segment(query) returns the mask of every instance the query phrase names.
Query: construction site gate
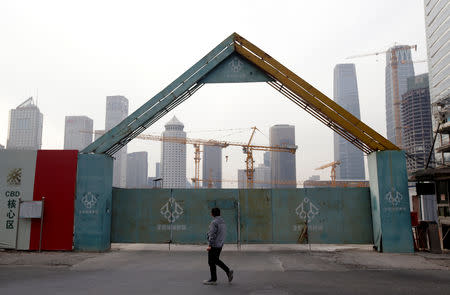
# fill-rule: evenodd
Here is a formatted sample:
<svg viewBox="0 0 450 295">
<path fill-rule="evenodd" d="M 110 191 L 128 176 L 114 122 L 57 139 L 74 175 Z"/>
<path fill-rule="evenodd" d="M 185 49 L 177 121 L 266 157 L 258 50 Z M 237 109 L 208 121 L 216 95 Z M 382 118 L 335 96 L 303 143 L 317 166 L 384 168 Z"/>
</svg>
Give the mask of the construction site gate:
<svg viewBox="0 0 450 295">
<path fill-rule="evenodd" d="M 402 150 L 268 54 L 238 34 L 233 33 L 214 48 L 184 73 L 117 125 L 80 152 L 78 166 L 74 243 L 76 249 L 101 251 L 109 249 L 111 240 L 112 170 L 112 156 L 149 127 L 208 83 L 236 83 L 265 82 L 288 99 L 368 155 L 368 160 L 370 183 L 370 214 L 363 209 L 362 213 L 372 216 L 373 243 L 380 251 L 393 252 L 413 252 L 413 247 L 405 154 Z M 271 209 L 262 211 L 250 210 L 254 216 L 246 214 L 238 215 L 248 218 L 247 223 L 242 219 L 238 229 L 248 223 L 247 242 L 256 241 L 264 242 L 275 241 L 296 242 L 297 238 L 292 233 L 276 238 L 275 232 L 289 231 L 275 226 L 279 213 L 288 214 L 292 208 L 283 205 L 279 207 L 273 205 L 278 201 L 286 203 L 288 199 L 278 198 L 276 190 L 272 190 L 268 202 L 265 194 L 254 205 L 267 204 Z M 160 241 L 170 240 L 177 237 L 200 241 L 201 234 L 197 235 L 197 231 L 202 232 L 199 227 L 189 233 L 190 239 L 182 231 L 176 232 L 169 226 L 171 237 L 161 233 Z M 309 190 L 293 190 L 279 195 L 298 196 L 294 203 L 299 201 L 316 206 L 317 199 L 307 196 L 300 197 Z M 171 215 L 178 195 L 180 203 L 182 198 L 175 189 L 172 193 L 173 198 L 166 207 Z M 332 232 L 331 228 L 324 231 L 325 236 L 320 236 L 319 242 L 340 241 L 330 238 Z M 251 190 L 239 194 L 238 205 L 251 201 L 241 196 L 254 194 Z M 194 200 L 183 199 L 186 204 L 193 202 L 204 209 L 195 214 L 202 214 L 210 203 L 201 204 Z M 156 218 L 154 214 L 161 215 L 153 209 L 166 204 L 154 204 L 149 200 L 152 210 L 150 218 Z M 338 204 L 331 198 L 323 204 L 325 208 Z M 335 222 L 334 214 L 341 211 L 329 210 L 330 222 Z M 221 201 L 221 197 L 208 198 L 208 202 Z M 330 192 L 331 196 L 338 196 L 339 189 Z M 346 227 L 339 227 L 336 231 L 345 232 Z M 198 227 L 206 220 L 197 220 Z M 255 239 L 251 238 L 254 233 L 258 233 Z M 201 191 L 192 194 L 203 195 Z M 315 217 L 309 221 L 317 222 Z M 361 222 L 351 218 L 354 223 Z M 362 210 L 359 206 L 356 210 Z"/>
<path fill-rule="evenodd" d="M 188 189 L 125 189 L 113 188 L 111 242 L 116 243 L 184 243 L 193 244 L 206 243 L 206 233 L 212 218 L 210 214 L 212 208 L 219 207 L 227 226 L 227 237 L 225 242 L 235 244 L 264 243 L 361 244 L 373 244 L 370 192 L 368 188 L 320 188 L 298 189 L 202 189 L 198 190 Z"/>
</svg>

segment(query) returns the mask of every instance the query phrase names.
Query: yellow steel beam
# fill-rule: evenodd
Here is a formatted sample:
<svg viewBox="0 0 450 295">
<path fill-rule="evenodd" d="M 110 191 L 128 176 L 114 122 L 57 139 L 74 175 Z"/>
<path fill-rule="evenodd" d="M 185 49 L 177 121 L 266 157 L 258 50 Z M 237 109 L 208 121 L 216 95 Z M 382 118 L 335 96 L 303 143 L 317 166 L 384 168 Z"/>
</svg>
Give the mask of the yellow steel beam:
<svg viewBox="0 0 450 295">
<path fill-rule="evenodd" d="M 374 150 L 400 150 L 398 147 L 354 116 L 349 112 L 332 100 L 318 90 L 281 64 L 262 50 L 236 33 L 234 34 L 235 44 L 236 51 L 257 65 L 262 69 L 284 84 L 287 87 L 299 95 L 337 124 L 355 136 L 368 146 Z"/>
</svg>

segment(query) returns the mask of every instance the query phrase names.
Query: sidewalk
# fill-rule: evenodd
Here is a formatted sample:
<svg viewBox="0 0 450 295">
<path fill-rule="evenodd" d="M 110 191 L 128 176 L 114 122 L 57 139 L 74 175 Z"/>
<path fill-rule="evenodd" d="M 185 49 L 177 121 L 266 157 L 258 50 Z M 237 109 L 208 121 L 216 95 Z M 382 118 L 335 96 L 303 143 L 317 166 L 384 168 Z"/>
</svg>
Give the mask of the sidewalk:
<svg viewBox="0 0 450 295">
<path fill-rule="evenodd" d="M 352 250 L 373 251 L 373 245 L 358 245 L 348 244 L 344 245 L 332 244 L 309 244 L 311 245 L 303 244 L 244 244 L 239 246 L 234 244 L 226 244 L 223 249 L 225 251 L 263 252 L 280 251 L 309 251 L 330 252 L 348 250 Z M 111 246 L 112 251 L 118 250 L 119 251 L 168 251 L 170 247 L 170 251 L 205 251 L 206 245 L 169 244 L 126 244 L 116 243 Z"/>
<path fill-rule="evenodd" d="M 450 270 L 450 253 L 440 254 L 435 254 L 424 252 L 420 252 L 409 254 L 385 253 L 379 253 L 373 250 L 371 245 L 301 245 L 291 244 L 287 245 L 271 244 L 259 245 L 241 245 L 240 249 L 235 245 L 225 245 L 223 255 L 239 262 L 239 260 L 255 256 L 265 255 L 272 258 L 267 261 L 281 271 L 292 270 L 303 270 L 346 269 L 403 269 L 426 270 Z M 119 261 L 126 263 L 127 259 L 141 256 L 145 253 L 156 253 L 148 257 L 173 255 L 177 253 L 187 256 L 202 256 L 206 249 L 206 245 L 187 245 L 171 244 L 169 249 L 169 244 L 113 244 L 111 250 L 103 253 L 83 252 L 66 252 L 50 251 L 41 253 L 24 251 L 0 251 L 0 266 L 29 266 L 52 267 L 81 267 L 85 265 L 114 265 Z"/>
</svg>

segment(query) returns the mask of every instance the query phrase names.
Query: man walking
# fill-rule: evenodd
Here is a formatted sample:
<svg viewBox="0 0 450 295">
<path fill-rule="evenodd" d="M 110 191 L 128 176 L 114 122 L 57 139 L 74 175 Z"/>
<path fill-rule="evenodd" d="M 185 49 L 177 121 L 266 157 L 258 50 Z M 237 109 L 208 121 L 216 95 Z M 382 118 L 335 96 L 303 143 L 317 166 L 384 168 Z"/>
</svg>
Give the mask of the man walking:
<svg viewBox="0 0 450 295">
<path fill-rule="evenodd" d="M 207 249 L 208 253 L 208 262 L 210 269 L 210 279 L 203 282 L 206 285 L 217 285 L 217 278 L 216 265 L 224 270 L 228 277 L 228 281 L 231 282 L 233 279 L 233 270 L 229 269 L 219 258 L 225 240 L 226 234 L 226 225 L 223 219 L 220 215 L 220 208 L 214 208 L 210 211 L 213 218 L 214 218 L 210 224 L 209 229 L 207 236 L 209 244 Z"/>
</svg>

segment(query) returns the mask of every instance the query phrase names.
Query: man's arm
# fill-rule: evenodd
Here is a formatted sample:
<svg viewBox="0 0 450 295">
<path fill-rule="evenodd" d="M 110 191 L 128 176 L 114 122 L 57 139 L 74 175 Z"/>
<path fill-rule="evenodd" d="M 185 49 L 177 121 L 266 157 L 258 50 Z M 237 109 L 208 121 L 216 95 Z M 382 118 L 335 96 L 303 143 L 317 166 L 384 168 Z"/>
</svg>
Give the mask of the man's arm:
<svg viewBox="0 0 450 295">
<path fill-rule="evenodd" d="M 213 246 L 212 245 L 215 241 L 217 237 L 217 227 L 215 223 L 213 222 L 212 221 L 209 227 L 208 238 L 209 246 Z"/>
</svg>

